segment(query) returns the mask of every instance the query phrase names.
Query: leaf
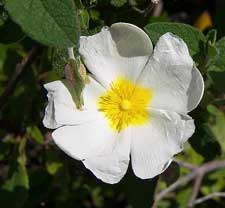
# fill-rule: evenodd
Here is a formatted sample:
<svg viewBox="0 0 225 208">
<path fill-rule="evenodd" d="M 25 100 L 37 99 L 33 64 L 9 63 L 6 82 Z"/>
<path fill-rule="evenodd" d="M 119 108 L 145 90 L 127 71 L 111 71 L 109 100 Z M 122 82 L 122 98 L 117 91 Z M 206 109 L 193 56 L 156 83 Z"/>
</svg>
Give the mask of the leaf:
<svg viewBox="0 0 225 208">
<path fill-rule="evenodd" d="M 153 203 L 153 197 L 158 179 L 157 177 L 156 177 L 152 179 L 147 179 L 145 180 L 137 178 L 132 172 L 131 169 L 129 169 L 126 176 L 124 178 L 121 183 L 122 187 L 126 194 L 126 197 L 128 201 L 132 206 L 132 208 L 144 208 L 151 207 L 151 206 Z"/>
<path fill-rule="evenodd" d="M 25 37 L 25 35 L 19 26 L 12 21 L 8 19 L 4 24 L 0 26 L 0 43 L 5 44 L 11 44 L 16 42 L 19 41 Z"/>
<path fill-rule="evenodd" d="M 217 38 L 217 30 L 214 29 L 210 30 L 207 34 L 206 39 L 207 37 L 207 43 L 208 41 L 211 45 L 215 45 Z"/>
<path fill-rule="evenodd" d="M 0 161 L 5 160 L 8 156 L 10 152 L 10 144 L 2 141 L 0 141 Z"/>
<path fill-rule="evenodd" d="M 64 69 L 67 63 L 68 56 L 67 51 L 67 49 L 65 48 L 55 48 L 53 49 L 52 60 L 52 67 L 55 72 L 59 75 L 59 77 L 63 78 L 65 76 L 64 73 Z"/>
<path fill-rule="evenodd" d="M 208 161 L 213 159 L 221 155 L 221 147 L 216 138 L 216 137 L 208 124 L 202 124 L 202 125 L 197 127 L 195 133 L 189 140 L 189 142 L 194 150 L 204 157 L 205 160 Z M 207 150 L 211 149 L 210 150 L 210 151 Z"/>
<path fill-rule="evenodd" d="M 46 153 L 46 168 L 49 174 L 52 175 L 56 174 L 63 166 L 63 165 L 60 159 L 56 153 L 50 150 L 49 149 Z"/>
<path fill-rule="evenodd" d="M 188 202 L 190 198 L 192 192 L 192 188 L 190 187 L 186 187 L 180 191 L 176 194 L 176 200 L 179 205 L 175 206 L 178 207 L 184 208 L 187 207 Z"/>
<path fill-rule="evenodd" d="M 81 75 L 79 71 L 81 64 L 79 60 L 77 60 L 69 59 L 69 63 L 67 65 L 65 69 L 65 73 L 66 79 L 63 79 L 62 81 L 63 83 L 67 88 L 70 92 L 75 103 L 77 108 L 80 109 L 82 108 L 83 102 L 82 92 L 84 88 L 85 84 L 85 81 Z"/>
<path fill-rule="evenodd" d="M 218 51 L 215 45 L 217 37 L 217 30 L 213 29 L 209 31 L 206 36 L 207 41 L 206 46 L 206 51 L 207 57 L 209 60 L 214 58 L 217 55 Z"/>
<path fill-rule="evenodd" d="M 32 208 L 39 207 L 41 203 L 42 202 L 47 198 L 49 197 L 49 192 L 51 191 L 52 187 L 52 177 L 43 169 L 39 170 L 34 170 L 31 172 L 29 172 L 30 181 L 30 185 L 29 198 L 27 199 L 25 204 L 23 208 Z"/>
<path fill-rule="evenodd" d="M 127 2 L 127 0 L 111 0 L 110 3 L 112 5 L 116 7 L 120 7 L 124 6 Z"/>
<path fill-rule="evenodd" d="M 52 46 L 61 46 L 67 47 L 76 46 L 78 42 L 79 34 L 79 28 L 77 18 L 77 14 L 74 2 L 73 0 L 22 0 L 24 1 L 16 0 L 5 0 L 5 5 L 7 10 L 14 21 L 19 24 L 26 34 L 36 40 L 44 44 Z"/>
<path fill-rule="evenodd" d="M 225 152 L 225 139 L 224 141 L 225 135 L 225 116 L 224 112 L 223 112 L 216 107 L 212 105 L 208 105 L 207 108 L 208 112 L 211 114 L 211 118 L 209 122 L 209 124 L 213 132 L 216 137 L 216 138 L 219 142 L 224 152 Z"/>
<path fill-rule="evenodd" d="M 168 186 L 175 182 L 179 177 L 180 175 L 180 168 L 178 164 L 176 162 L 172 162 L 168 168 L 160 175 L 160 177 L 164 182 L 165 180 L 166 185 Z"/>
<path fill-rule="evenodd" d="M 145 30 L 155 45 L 159 38 L 159 37 L 168 32 L 170 32 L 178 36 L 183 39 L 186 43 L 189 49 L 191 55 L 194 56 L 200 53 L 202 48 L 203 43 L 206 42 L 206 39 L 202 32 L 193 27 L 189 25 L 178 23 L 157 22 L 157 23 L 148 24 L 145 28 Z"/>
<path fill-rule="evenodd" d="M 12 159 L 13 159 L 11 164 L 10 165 L 9 176 L 4 182 L 1 188 L 0 189 L 0 202 L 1 206 L 9 208 L 22 208 L 28 196 L 29 182 L 29 180 L 25 164 L 26 162 L 25 148 L 26 144 L 26 139 L 24 138 L 19 140 L 21 141 L 20 142 L 18 147 L 17 148 L 16 153 Z"/>
<path fill-rule="evenodd" d="M 27 128 L 27 132 L 29 136 L 33 139 L 39 144 L 44 144 L 44 140 L 43 136 L 41 132 L 37 126 L 30 126 L 28 127 Z"/>
<path fill-rule="evenodd" d="M 90 21 L 89 13 L 86 11 L 88 10 L 82 9 L 79 10 L 80 22 L 80 26 L 82 33 L 84 30 L 84 32 L 88 30 L 89 26 L 89 19 Z"/>
<path fill-rule="evenodd" d="M 223 93 L 225 90 L 225 81 L 224 83 L 225 77 L 225 71 L 221 71 L 221 69 L 213 65 L 212 65 L 208 68 L 208 72 L 207 74 L 209 79 L 212 83 L 214 88 L 220 92 Z"/>
<path fill-rule="evenodd" d="M 215 45 L 217 50 L 217 54 L 214 56 L 212 60 L 210 60 L 210 65 L 208 69 L 208 71 L 216 71 L 211 68 L 214 66 L 216 67 L 218 71 L 225 71 L 225 37 L 224 37 L 218 41 L 217 42 Z"/>
</svg>

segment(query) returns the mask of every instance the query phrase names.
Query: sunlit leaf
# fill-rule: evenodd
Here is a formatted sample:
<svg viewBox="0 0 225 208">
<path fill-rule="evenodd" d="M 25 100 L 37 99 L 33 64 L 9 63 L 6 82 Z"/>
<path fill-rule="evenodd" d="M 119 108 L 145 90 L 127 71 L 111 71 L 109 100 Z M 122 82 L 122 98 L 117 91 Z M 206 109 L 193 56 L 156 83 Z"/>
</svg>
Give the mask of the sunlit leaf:
<svg viewBox="0 0 225 208">
<path fill-rule="evenodd" d="M 24 1 L 16 0 L 5 0 L 7 10 L 15 22 L 19 24 L 26 34 L 38 41 L 44 44 L 54 46 L 69 47 L 77 45 L 78 40 L 79 36 L 79 31 L 76 8 L 73 0 L 40 0 L 36 1 L 30 0 L 22 0 Z"/>
<path fill-rule="evenodd" d="M 189 49 L 192 56 L 194 56 L 201 52 L 201 51 L 203 44 L 206 40 L 206 39 L 202 32 L 193 27 L 189 25 L 178 23 L 177 23 L 176 23 L 156 22 L 158 23 L 153 23 L 146 26 L 145 30 L 155 45 L 159 38 L 159 37 L 167 32 L 170 32 L 180 37 L 185 41 L 188 46 Z"/>
</svg>

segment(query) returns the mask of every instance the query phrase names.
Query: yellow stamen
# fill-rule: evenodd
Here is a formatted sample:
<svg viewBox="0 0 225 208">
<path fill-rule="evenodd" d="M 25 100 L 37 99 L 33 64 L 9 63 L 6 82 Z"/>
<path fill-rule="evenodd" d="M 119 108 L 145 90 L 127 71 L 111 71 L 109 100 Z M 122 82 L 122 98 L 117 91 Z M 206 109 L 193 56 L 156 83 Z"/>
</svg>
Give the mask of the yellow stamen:
<svg viewBox="0 0 225 208">
<path fill-rule="evenodd" d="M 128 80 L 123 78 L 120 78 L 112 83 L 111 88 L 107 91 L 101 96 L 99 97 L 98 102 L 98 107 L 99 111 L 103 112 L 105 116 L 109 122 L 111 128 L 119 132 L 130 125 L 143 125 L 148 121 L 149 117 L 147 107 L 152 98 L 152 90 L 139 86 Z"/>
<path fill-rule="evenodd" d="M 131 102 L 129 100 L 125 99 L 121 101 L 123 102 L 120 103 L 121 110 L 126 111 L 130 109 L 131 107 Z"/>
</svg>

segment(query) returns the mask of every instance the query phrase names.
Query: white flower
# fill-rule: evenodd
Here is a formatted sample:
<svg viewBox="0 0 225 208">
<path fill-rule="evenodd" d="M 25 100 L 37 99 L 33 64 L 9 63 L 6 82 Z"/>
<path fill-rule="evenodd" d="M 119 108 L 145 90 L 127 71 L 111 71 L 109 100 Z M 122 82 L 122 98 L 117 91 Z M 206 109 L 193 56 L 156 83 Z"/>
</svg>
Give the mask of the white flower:
<svg viewBox="0 0 225 208">
<path fill-rule="evenodd" d="M 67 88 L 59 80 L 44 85 L 48 92 L 48 102 L 44 119 L 44 125 L 49 128 L 56 129 L 52 134 L 55 142 L 62 150 L 75 159 L 82 161 L 86 167 L 92 171 L 95 176 L 107 183 L 117 183 L 126 173 L 130 159 L 136 176 L 143 179 L 151 178 L 163 172 L 169 165 L 174 155 L 183 150 L 183 145 L 195 130 L 193 119 L 186 114 L 197 106 L 203 96 L 204 84 L 201 74 L 195 66 L 184 41 L 171 33 L 167 33 L 161 36 L 153 51 L 151 40 L 143 30 L 131 24 L 123 23 L 116 23 L 109 28 L 105 27 L 96 35 L 80 38 L 80 46 L 79 51 L 87 68 L 91 72 L 90 83 L 86 85 L 83 93 L 84 99 L 84 106 L 82 110 L 77 109 Z"/>
</svg>

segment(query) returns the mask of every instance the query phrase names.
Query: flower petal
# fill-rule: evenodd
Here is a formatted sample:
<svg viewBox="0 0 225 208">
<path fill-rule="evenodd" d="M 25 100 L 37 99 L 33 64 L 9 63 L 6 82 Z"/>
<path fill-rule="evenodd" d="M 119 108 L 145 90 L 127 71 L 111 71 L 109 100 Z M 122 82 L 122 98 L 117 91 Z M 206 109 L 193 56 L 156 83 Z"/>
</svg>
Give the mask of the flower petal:
<svg viewBox="0 0 225 208">
<path fill-rule="evenodd" d="M 116 134 L 109 128 L 104 118 L 93 121 L 84 123 L 79 125 L 69 126 L 65 126 L 61 127 L 54 131 L 52 135 L 53 139 L 57 146 L 70 156 L 78 160 L 82 160 L 89 157 L 91 155 L 95 155 L 98 151 L 103 152 L 109 146 L 113 147 L 116 138 Z"/>
<path fill-rule="evenodd" d="M 92 36 L 84 37 L 83 35 L 80 39 L 80 46 L 79 51 L 85 63 L 89 70 L 95 77 L 98 81 L 106 87 L 118 76 L 123 76 L 132 80 L 136 80 L 140 73 L 143 69 L 152 52 L 152 45 L 151 41 L 146 33 L 142 30 L 136 26 L 131 24 L 125 23 L 115 23 L 110 28 L 104 27 L 99 33 Z"/>
<path fill-rule="evenodd" d="M 203 94 L 204 88 L 204 84 L 203 79 L 200 73 L 197 68 L 193 66 L 193 61 L 190 55 L 187 47 L 183 40 L 175 36 L 170 33 L 167 33 L 161 36 L 156 46 L 152 56 L 149 61 L 139 78 L 139 82 L 143 85 L 147 87 L 152 88 L 153 92 L 153 99 L 150 105 L 154 108 L 174 111 L 181 113 L 186 113 L 192 110 L 197 106 L 201 99 Z"/>
<path fill-rule="evenodd" d="M 143 179 L 151 178 L 163 172 L 167 168 L 170 163 L 173 156 L 183 150 L 183 145 L 186 141 L 194 132 L 195 127 L 193 121 L 190 116 L 177 114 L 177 113 L 160 110 L 150 110 L 150 120 L 148 124 L 132 129 L 131 156 L 132 165 L 135 175 Z"/>
<path fill-rule="evenodd" d="M 44 85 L 44 86 L 48 92 L 48 100 L 49 102 L 46 108 L 45 115 L 43 121 L 44 125 L 48 128 L 57 128 L 63 125 L 74 125 L 93 120 L 99 117 L 99 113 L 97 111 L 97 98 L 104 92 L 104 88 L 93 79 L 89 76 L 90 83 L 85 85 L 85 88 L 83 92 L 84 105 L 82 110 L 78 110 L 75 104 L 69 91 L 61 81 L 55 81 Z"/>
<path fill-rule="evenodd" d="M 110 129 L 105 119 L 99 119 L 94 122 L 90 122 L 74 126 L 65 126 L 61 127 L 54 131 L 52 135 L 53 139 L 57 146 L 70 156 L 75 159 L 82 160 L 86 168 L 90 169 L 96 177 L 107 183 L 117 183 L 123 176 L 126 172 L 129 163 L 130 143 L 130 137 L 126 138 L 123 134 L 119 134 Z"/>
<path fill-rule="evenodd" d="M 83 161 L 85 167 L 92 171 L 93 174 L 98 178 L 104 182 L 111 184 L 114 184 L 119 182 L 125 174 L 128 168 L 130 157 L 130 138 L 131 138 L 127 130 L 126 130 L 121 133 L 117 135 L 117 137 L 113 146 L 108 146 L 104 151 L 100 151 L 100 152 L 87 158 Z"/>
</svg>

